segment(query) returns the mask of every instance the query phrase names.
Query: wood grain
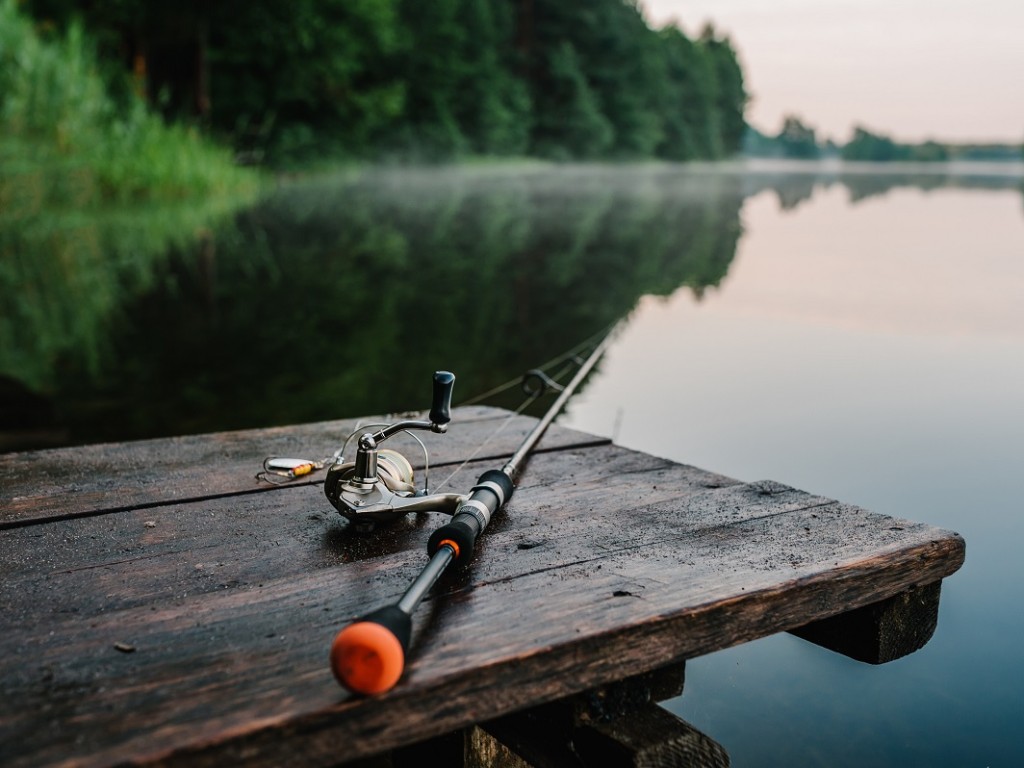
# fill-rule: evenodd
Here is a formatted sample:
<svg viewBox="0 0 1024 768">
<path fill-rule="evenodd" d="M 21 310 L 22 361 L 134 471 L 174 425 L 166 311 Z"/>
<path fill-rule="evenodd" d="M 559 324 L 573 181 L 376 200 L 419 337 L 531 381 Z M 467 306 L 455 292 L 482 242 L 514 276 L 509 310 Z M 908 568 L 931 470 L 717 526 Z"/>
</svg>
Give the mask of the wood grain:
<svg viewBox="0 0 1024 768">
<path fill-rule="evenodd" d="M 394 415 L 304 425 L 5 454 L 0 454 L 0 529 L 126 510 L 148 508 L 171 502 L 184 502 L 242 494 L 272 492 L 287 487 L 323 484 L 323 471 L 279 487 L 254 479 L 266 456 L 283 456 L 318 459 L 333 455 L 357 425 L 381 421 Z M 447 434 L 418 433 L 430 452 L 430 465 L 439 469 L 462 461 L 500 426 L 503 430 L 485 445 L 478 458 L 484 459 L 511 455 L 536 421 L 524 416 L 509 418 L 507 411 L 481 406 L 453 409 L 453 420 Z M 555 450 L 566 446 L 604 444 L 610 440 L 555 426 L 545 436 L 540 451 Z M 418 469 L 422 467 L 422 451 L 409 437 L 398 435 L 386 444 L 406 454 Z M 402 416 L 424 418 L 422 412 Z"/>
<path fill-rule="evenodd" d="M 329 674 L 326 652 L 335 633 L 352 618 L 396 599 L 425 560 L 425 542 L 440 517 L 410 518 L 370 538 L 352 536 L 315 485 L 194 500 L 166 498 L 164 489 L 139 482 L 137 469 L 95 492 L 108 505 L 120 482 L 132 485 L 136 505 L 149 493 L 153 506 L 67 519 L 47 519 L 57 490 L 21 510 L 36 522 L 0 531 L 0 607 L 5 619 L 0 652 L 0 763 L 6 766 L 208 765 L 331 765 L 367 757 L 581 692 L 711 651 L 858 609 L 941 580 L 961 566 L 965 543 L 954 533 L 884 516 L 767 481 L 748 484 L 614 446 L 579 443 L 581 435 L 565 433 L 564 447 L 532 458 L 511 501 L 481 539 L 471 568 L 446 577 L 417 613 L 411 659 L 400 685 L 382 697 L 362 699 L 343 694 Z M 234 437 L 195 439 L 194 456 L 212 456 Z M 489 464 L 477 461 L 452 479 L 452 488 L 464 488 Z M 184 446 L 177 460 L 188 467 Z"/>
<path fill-rule="evenodd" d="M 591 723 L 577 729 L 574 734 L 575 751 L 579 758 L 579 765 L 588 768 L 728 768 L 730 761 L 726 750 L 719 744 L 689 724 L 665 710 L 651 703 L 633 712 L 608 723 L 600 722 Z"/>
</svg>

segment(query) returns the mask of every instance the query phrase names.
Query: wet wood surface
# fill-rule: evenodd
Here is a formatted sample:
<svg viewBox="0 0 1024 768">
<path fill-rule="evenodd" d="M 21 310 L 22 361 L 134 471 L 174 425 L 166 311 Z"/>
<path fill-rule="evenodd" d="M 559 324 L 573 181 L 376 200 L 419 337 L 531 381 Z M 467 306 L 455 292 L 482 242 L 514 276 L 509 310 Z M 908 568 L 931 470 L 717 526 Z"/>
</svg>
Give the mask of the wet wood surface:
<svg viewBox="0 0 1024 768">
<path fill-rule="evenodd" d="M 254 489 L 254 475 L 266 455 L 328 456 L 355 424 L 333 423 L 0 456 L 0 575 L 0 764 L 7 766 L 152 764 L 157 765 L 333 765 L 367 757 L 524 710 L 775 632 L 803 628 L 841 614 L 900 634 L 899 606 L 921 603 L 899 597 L 938 583 L 963 563 L 964 541 L 955 533 L 881 515 L 768 481 L 746 483 L 609 444 L 603 439 L 554 426 L 526 467 L 513 499 L 481 538 L 471 568 L 448 575 L 416 614 L 411 660 L 397 688 L 377 698 L 357 698 L 342 692 L 330 674 L 326 654 L 335 633 L 354 617 L 397 599 L 425 561 L 426 538 L 444 519 L 436 515 L 412 516 L 368 536 L 355 534 L 322 496 L 322 473 L 290 486 Z M 478 475 L 516 447 L 532 421 L 484 408 L 455 412 L 449 436 L 430 436 L 431 460 L 440 481 L 502 422 L 506 429 L 449 481 L 446 490 L 468 490 Z"/>
<path fill-rule="evenodd" d="M 168 502 L 196 500 L 273 490 L 275 486 L 255 481 L 263 459 L 271 455 L 322 460 L 337 451 L 357 426 L 397 420 L 394 415 L 284 427 L 219 433 L 125 443 L 110 443 L 53 450 L 0 454 L 0 529 L 49 520 L 88 516 L 112 511 L 158 506 Z M 444 468 L 460 462 L 479 446 L 481 434 L 506 421 L 507 414 L 482 406 L 459 408 L 447 434 L 417 433 L 428 449 L 430 465 L 439 471 L 433 477 L 448 475 Z M 482 460 L 511 455 L 535 422 L 527 417 L 514 417 L 484 446 L 477 458 Z M 609 441 L 563 428 L 547 436 L 542 450 L 554 450 L 567 445 L 601 444 Z M 387 443 L 407 455 L 418 469 L 423 465 L 421 449 L 409 438 L 401 434 Z M 322 471 L 289 485 L 323 484 Z M 424 419 L 424 412 L 402 415 Z M 347 453 L 354 455 L 354 442 Z"/>
</svg>

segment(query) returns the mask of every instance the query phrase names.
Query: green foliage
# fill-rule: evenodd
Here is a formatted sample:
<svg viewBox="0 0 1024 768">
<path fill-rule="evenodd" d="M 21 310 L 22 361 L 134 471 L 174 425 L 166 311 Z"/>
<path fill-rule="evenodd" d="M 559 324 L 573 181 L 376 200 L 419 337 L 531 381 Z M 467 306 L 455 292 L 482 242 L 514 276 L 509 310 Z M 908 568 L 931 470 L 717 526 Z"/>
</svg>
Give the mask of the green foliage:
<svg viewBox="0 0 1024 768">
<path fill-rule="evenodd" d="M 929 140 L 919 143 L 900 143 L 885 135 L 876 133 L 860 126 L 855 129 L 853 137 L 846 145 L 840 146 L 832 140 L 818 141 L 814 129 L 795 116 L 786 116 L 782 130 L 775 136 L 768 136 L 749 126 L 743 142 L 743 154 L 753 157 L 808 159 L 841 157 L 845 160 L 857 162 L 912 162 L 927 163 L 961 161 L 1013 162 L 1021 157 L 1021 147 L 1011 144 L 951 144 Z"/>
<path fill-rule="evenodd" d="M 0 200 L 3 216 L 21 216 L 48 206 L 76 206 L 144 199 L 183 199 L 191 196 L 256 190 L 257 180 L 253 172 L 235 168 L 228 151 L 212 146 L 191 129 L 166 126 L 136 99 L 123 109 L 109 96 L 82 28 L 74 23 L 65 35 L 49 40 L 40 39 L 29 20 L 19 14 L 13 0 L 0 0 Z"/>
<path fill-rule="evenodd" d="M 871 162 L 916 161 L 927 161 L 948 160 L 948 154 L 944 147 L 934 142 L 928 142 L 922 145 L 899 144 L 887 136 L 874 133 L 858 125 L 854 131 L 854 137 L 840 150 L 843 160 Z"/>
<path fill-rule="evenodd" d="M 911 160 L 919 162 L 942 162 L 950 159 L 950 154 L 947 147 L 933 140 L 929 140 L 912 147 L 910 155 Z"/>
<path fill-rule="evenodd" d="M 928 141 L 921 144 L 899 144 L 887 136 L 873 133 L 859 125 L 855 129 L 853 138 L 841 150 L 842 159 L 852 161 L 885 162 L 899 161 L 906 162 L 938 162 L 950 160 L 950 153 L 947 147 L 934 141 Z"/>
<path fill-rule="evenodd" d="M 392 148 L 397 152 L 418 158 L 431 157 L 446 159 L 460 155 L 468 150 L 468 141 L 458 122 L 459 90 L 470 74 L 470 63 L 463 54 L 467 41 L 466 31 L 460 20 L 461 0 L 439 0 L 425 4 L 415 0 L 401 2 L 402 42 L 394 63 L 396 75 L 406 86 L 407 98 L 404 112 L 393 133 Z"/>
<path fill-rule="evenodd" d="M 1013 144 L 948 144 L 930 140 L 916 144 L 898 143 L 886 136 L 874 133 L 858 125 L 851 140 L 842 150 L 842 157 L 847 160 L 879 162 L 898 161 L 921 162 L 972 161 L 995 162 L 1016 162 L 1024 156 L 1024 148 Z"/>
<path fill-rule="evenodd" d="M 402 113 L 407 93 L 403 83 L 380 66 L 395 50 L 399 42 L 394 0 L 265 0 L 257 3 L 232 2 L 214 5 L 211 10 L 210 58 L 211 62 L 210 94 L 212 122 L 223 129 L 242 133 L 268 126 L 259 137 L 271 157 L 292 162 L 311 160 L 326 152 L 339 157 L 362 155 L 375 139 L 376 133 Z"/>
<path fill-rule="evenodd" d="M 980 161 L 1011 162 L 1024 160 L 1024 145 L 1010 144 L 959 144 L 955 145 L 945 145 L 950 159 L 969 161 Z"/>
<path fill-rule="evenodd" d="M 600 110 L 597 99 L 581 69 L 578 55 L 570 42 L 564 42 L 552 51 L 547 63 L 548 75 L 547 87 L 535 97 L 539 112 L 534 134 L 534 147 L 538 154 L 556 159 L 592 159 L 602 156 L 612 144 L 614 137 L 612 125 Z"/>
<path fill-rule="evenodd" d="M 776 138 L 782 156 L 795 159 L 814 159 L 821 156 L 821 150 L 817 141 L 814 129 L 804 124 L 798 117 L 790 115 L 785 117 L 782 129 Z"/>
<path fill-rule="evenodd" d="M 534 135 L 536 149 L 547 156 L 592 157 L 592 147 L 606 145 L 600 155 L 633 158 L 656 156 L 672 160 L 715 159 L 737 152 L 745 125 L 743 114 L 746 98 L 741 73 L 730 44 L 710 31 L 699 43 L 689 40 L 678 27 L 670 26 L 656 32 L 648 28 L 636 3 L 619 0 L 536 0 L 532 5 L 535 20 L 526 47 L 537 114 Z M 557 129 L 561 120 L 574 124 L 572 132 Z M 563 107 L 566 92 L 573 94 L 571 111 Z M 603 126 L 598 115 L 612 128 L 609 142 Z M 566 46 L 570 47 L 574 61 L 567 61 Z M 590 137 L 581 142 L 580 133 Z"/>
<path fill-rule="evenodd" d="M 664 136 L 657 155 L 673 160 L 710 159 L 721 157 L 724 151 L 720 128 L 722 118 L 715 106 L 717 82 L 704 48 L 687 38 L 678 28 L 670 26 L 661 30 L 660 36 L 666 79 L 666 84 L 660 94 Z"/>
<path fill-rule="evenodd" d="M 766 134 L 750 124 L 745 135 L 742 148 L 742 154 L 749 157 L 770 158 L 777 158 L 782 156 L 782 151 L 777 142 L 775 137 Z"/>
<path fill-rule="evenodd" d="M 132 56 L 138 79 L 167 115 L 193 120 L 231 138 L 245 158 L 287 167 L 340 158 L 443 160 L 475 155 L 509 156 L 528 154 L 567 159 L 622 158 L 714 159 L 736 153 L 745 128 L 743 78 L 731 43 L 710 30 L 696 43 L 675 26 L 656 31 L 648 27 L 634 0 L 285 0 L 155 3 L 144 0 L 26 0 L 36 16 L 64 25 L 80 13 L 112 63 Z"/>
<path fill-rule="evenodd" d="M 402 41 L 394 58 L 394 72 L 407 88 L 406 108 L 391 131 L 385 131 L 383 144 L 393 154 L 420 159 L 447 159 L 466 154 L 518 155 L 527 152 L 531 107 L 525 85 L 510 69 L 511 39 L 514 28 L 509 5 L 488 0 L 437 0 L 428 4 L 415 0 L 404 0 L 400 6 Z"/>
<path fill-rule="evenodd" d="M 483 155 L 512 155 L 525 154 L 528 148 L 532 107 L 526 85 L 510 68 L 513 57 L 511 41 L 515 29 L 510 4 L 495 4 L 489 0 L 463 0 L 459 17 L 464 28 L 461 58 L 467 64 L 456 92 L 454 114 L 468 139 L 471 152 Z"/>
<path fill-rule="evenodd" d="M 615 156 L 631 158 L 652 156 L 663 135 L 660 118 L 653 108 L 660 87 L 666 84 L 658 37 L 646 25 L 637 7 L 630 2 L 615 2 L 579 2 L 567 4 L 572 12 L 562 30 L 579 52 L 583 70 L 597 97 L 599 108 L 611 125 L 613 140 L 610 150 Z"/>
<path fill-rule="evenodd" d="M 844 160 L 855 161 L 862 161 L 885 162 L 905 159 L 904 152 L 891 138 L 871 132 L 858 125 L 854 130 L 854 137 L 842 148 L 841 155 Z"/>
<path fill-rule="evenodd" d="M 737 57 L 730 40 L 726 37 L 719 37 L 710 25 L 701 34 L 701 41 L 710 60 L 716 86 L 715 106 L 720 122 L 719 128 L 724 154 L 729 155 L 739 153 L 746 128 L 744 113 L 748 97 L 745 90 L 742 73 Z"/>
</svg>

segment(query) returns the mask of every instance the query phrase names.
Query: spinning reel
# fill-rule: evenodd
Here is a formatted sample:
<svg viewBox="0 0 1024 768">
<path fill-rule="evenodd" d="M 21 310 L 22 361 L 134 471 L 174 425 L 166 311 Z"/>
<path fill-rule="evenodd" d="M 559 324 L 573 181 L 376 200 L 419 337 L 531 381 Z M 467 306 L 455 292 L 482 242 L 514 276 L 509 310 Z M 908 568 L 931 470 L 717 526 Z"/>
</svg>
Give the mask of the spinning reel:
<svg viewBox="0 0 1024 768">
<path fill-rule="evenodd" d="M 411 512 L 439 512 L 452 515 L 467 496 L 458 494 L 430 494 L 426 487 L 417 490 L 414 483 L 412 464 L 397 451 L 379 447 L 383 442 L 399 433 L 421 430 L 444 434 L 451 419 L 450 412 L 454 375 L 446 371 L 438 371 L 433 374 L 433 398 L 427 421 L 401 420 L 374 431 L 364 432 L 358 437 L 355 461 L 334 464 L 328 470 L 324 485 L 325 495 L 337 511 L 354 523 L 359 532 L 370 532 L 379 524 L 392 522 Z"/>
</svg>

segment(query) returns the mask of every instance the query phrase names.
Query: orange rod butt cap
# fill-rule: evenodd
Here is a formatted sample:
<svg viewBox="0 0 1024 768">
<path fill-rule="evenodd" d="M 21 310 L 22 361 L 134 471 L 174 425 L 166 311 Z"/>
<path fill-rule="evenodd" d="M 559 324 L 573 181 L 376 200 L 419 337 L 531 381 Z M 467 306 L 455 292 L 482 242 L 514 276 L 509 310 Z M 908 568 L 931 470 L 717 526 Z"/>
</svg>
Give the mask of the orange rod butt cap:
<svg viewBox="0 0 1024 768">
<path fill-rule="evenodd" d="M 400 641 L 388 628 L 371 621 L 362 621 L 350 625 L 338 633 L 331 647 L 330 660 L 332 671 L 339 682 L 352 692 L 370 695 L 389 691 L 398 681 L 404 669 L 404 652 Z"/>
</svg>

